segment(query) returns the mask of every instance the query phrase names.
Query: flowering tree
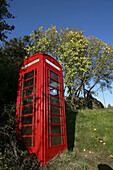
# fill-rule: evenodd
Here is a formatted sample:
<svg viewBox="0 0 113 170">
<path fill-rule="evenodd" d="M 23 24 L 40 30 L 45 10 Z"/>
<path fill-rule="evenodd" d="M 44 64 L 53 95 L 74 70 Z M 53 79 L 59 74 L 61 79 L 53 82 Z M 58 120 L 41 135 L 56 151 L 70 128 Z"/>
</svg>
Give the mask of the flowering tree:
<svg viewBox="0 0 113 170">
<path fill-rule="evenodd" d="M 109 44 L 104 43 L 102 40 L 98 40 L 97 38 L 92 36 L 87 38 L 84 36 L 83 31 L 79 31 L 78 29 L 68 28 L 64 29 L 60 29 L 59 34 L 56 27 L 52 26 L 46 30 L 45 31 L 43 27 L 38 28 L 38 30 L 33 31 L 30 35 L 30 44 L 27 48 L 27 51 L 29 55 L 42 52 L 47 53 L 51 55 L 57 60 L 59 61 L 63 68 L 63 73 L 64 77 L 65 85 L 68 89 L 68 93 L 71 99 L 74 97 L 79 97 L 81 92 L 82 94 L 83 92 L 83 96 L 88 98 L 90 95 L 94 87 L 98 84 L 103 87 L 111 88 L 111 83 L 113 79 L 113 47 Z"/>
</svg>

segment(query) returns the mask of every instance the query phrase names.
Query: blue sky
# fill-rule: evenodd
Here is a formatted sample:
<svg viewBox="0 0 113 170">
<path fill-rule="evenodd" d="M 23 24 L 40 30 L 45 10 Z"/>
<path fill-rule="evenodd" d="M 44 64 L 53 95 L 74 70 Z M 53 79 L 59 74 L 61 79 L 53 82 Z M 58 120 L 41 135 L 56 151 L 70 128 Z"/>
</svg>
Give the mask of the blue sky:
<svg viewBox="0 0 113 170">
<path fill-rule="evenodd" d="M 56 0 L 58 1 L 52 0 L 12 0 L 11 5 L 10 11 L 14 16 L 15 14 L 16 18 L 8 21 L 10 24 L 14 24 L 15 26 L 15 30 L 9 35 L 9 39 L 15 37 L 19 37 L 19 36 L 23 37 L 24 35 L 28 35 L 34 30 L 43 25 L 45 29 L 51 26 L 56 26 L 59 31 L 61 27 L 62 28 L 71 27 L 76 27 L 81 30 L 83 30 L 86 37 L 90 36 L 91 35 L 95 36 L 100 39 L 101 39 L 106 43 L 110 42 L 110 44 L 113 44 L 113 0 Z M 104 92 L 104 96 L 106 104 L 106 106 L 109 104 L 113 105 L 113 89 L 111 95 L 110 92 L 106 91 Z M 98 91 L 98 98 L 104 105 L 103 97 L 101 91 Z"/>
</svg>

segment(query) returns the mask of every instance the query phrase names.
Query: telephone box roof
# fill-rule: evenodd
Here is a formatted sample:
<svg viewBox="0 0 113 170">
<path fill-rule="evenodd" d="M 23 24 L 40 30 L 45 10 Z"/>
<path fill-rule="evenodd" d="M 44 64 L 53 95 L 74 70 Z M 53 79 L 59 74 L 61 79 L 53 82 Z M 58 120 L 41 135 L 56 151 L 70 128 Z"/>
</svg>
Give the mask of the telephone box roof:
<svg viewBox="0 0 113 170">
<path fill-rule="evenodd" d="M 46 58 L 50 60 L 51 62 L 59 67 L 60 67 L 61 71 L 62 69 L 62 68 L 58 61 L 57 62 L 54 58 L 47 54 L 43 53 L 37 53 L 35 54 L 34 54 L 25 59 L 20 65 L 20 67 L 21 67 L 29 63 L 30 63 L 39 58 L 40 60 L 43 56 L 43 58 Z"/>
</svg>

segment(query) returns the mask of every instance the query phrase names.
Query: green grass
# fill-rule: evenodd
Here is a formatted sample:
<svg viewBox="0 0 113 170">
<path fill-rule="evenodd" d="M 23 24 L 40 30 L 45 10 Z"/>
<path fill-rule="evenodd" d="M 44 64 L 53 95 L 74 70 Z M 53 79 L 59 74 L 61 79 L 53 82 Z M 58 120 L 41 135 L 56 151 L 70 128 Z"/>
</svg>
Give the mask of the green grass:
<svg viewBox="0 0 113 170">
<path fill-rule="evenodd" d="M 77 144 L 77 148 L 78 147 L 80 151 L 83 151 L 85 149 L 92 151 L 105 151 L 110 153 L 113 154 L 113 110 L 111 109 L 99 109 L 97 110 L 81 110 L 77 115 L 76 119 L 75 134 L 75 148 Z"/>
<path fill-rule="evenodd" d="M 67 133 L 68 147 L 69 151 L 65 152 L 62 154 L 52 159 L 49 163 L 48 169 L 54 169 L 58 170 L 62 169 L 71 170 L 98 170 L 98 166 L 100 166 L 103 168 L 109 168 L 109 167 L 113 168 L 113 116 L 113 109 L 101 109 L 91 110 L 87 109 L 87 110 L 72 111 L 70 107 L 69 106 L 66 110 L 67 124 Z M 72 152 L 72 149 L 73 145 L 74 147 Z M 74 141 L 74 146 L 73 144 Z"/>
</svg>

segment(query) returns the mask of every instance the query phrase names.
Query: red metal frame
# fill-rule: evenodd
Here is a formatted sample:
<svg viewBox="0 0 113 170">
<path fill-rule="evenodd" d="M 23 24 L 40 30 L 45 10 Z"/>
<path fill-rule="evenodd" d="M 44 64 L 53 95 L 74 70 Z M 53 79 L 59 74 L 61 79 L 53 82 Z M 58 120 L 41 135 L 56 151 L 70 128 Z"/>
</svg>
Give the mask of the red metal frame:
<svg viewBox="0 0 113 170">
<path fill-rule="evenodd" d="M 19 80 L 18 82 L 19 86 L 17 94 L 17 105 L 16 120 L 18 125 L 16 127 L 17 132 L 17 136 L 21 138 L 25 146 L 31 154 L 35 153 L 40 163 L 44 165 L 57 154 L 68 148 L 67 147 L 66 122 L 65 113 L 64 91 L 63 84 L 63 79 L 62 68 L 58 62 L 52 57 L 48 55 L 43 53 L 39 53 L 31 56 L 24 60 L 20 67 L 19 76 Z"/>
</svg>

